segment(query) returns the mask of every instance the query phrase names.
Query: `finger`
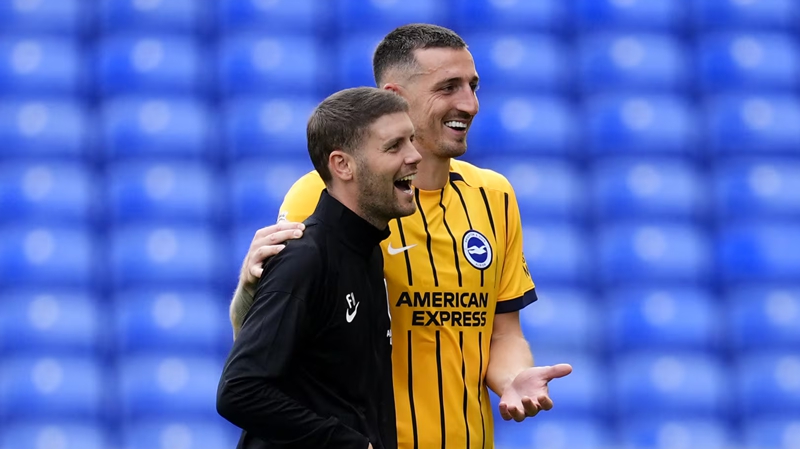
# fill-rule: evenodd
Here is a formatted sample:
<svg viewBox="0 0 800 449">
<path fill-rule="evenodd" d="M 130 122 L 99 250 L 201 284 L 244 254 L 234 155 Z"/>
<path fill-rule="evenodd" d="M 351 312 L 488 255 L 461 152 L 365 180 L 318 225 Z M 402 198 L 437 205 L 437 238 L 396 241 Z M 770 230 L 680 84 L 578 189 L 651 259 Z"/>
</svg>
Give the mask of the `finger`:
<svg viewBox="0 0 800 449">
<path fill-rule="evenodd" d="M 538 398 L 538 402 L 542 410 L 548 411 L 552 409 L 554 404 L 552 400 L 549 396 L 543 395 Z"/>
<path fill-rule="evenodd" d="M 561 378 L 566 376 L 570 374 L 573 370 L 572 366 L 568 364 L 558 364 L 549 367 L 545 374 L 545 376 L 548 380 L 557 378 Z"/>
<path fill-rule="evenodd" d="M 505 403 L 500 403 L 499 405 L 499 409 L 501 416 L 504 420 L 508 421 L 512 419 L 512 417 L 508 410 L 508 405 Z"/>
<path fill-rule="evenodd" d="M 283 243 L 288 240 L 302 237 L 303 231 L 296 229 L 292 229 L 288 230 L 278 231 L 270 235 L 267 239 L 270 245 Z"/>
<path fill-rule="evenodd" d="M 254 238 L 259 238 L 280 231 L 296 229 L 302 230 L 306 229 L 304 223 L 296 222 L 282 221 L 282 222 L 264 227 L 256 231 Z"/>
<path fill-rule="evenodd" d="M 251 243 L 249 250 L 251 252 L 260 247 L 284 243 L 285 241 L 296 238 L 302 237 L 304 231 L 297 229 L 290 229 L 288 230 L 276 231 L 264 236 L 254 238 L 254 239 Z"/>
<path fill-rule="evenodd" d="M 257 249 L 253 254 L 249 263 L 252 266 L 257 266 L 261 267 L 266 259 L 273 256 L 277 254 L 285 248 L 285 245 L 281 244 L 264 246 Z"/>
<path fill-rule="evenodd" d="M 513 418 L 516 422 L 520 422 L 524 421 L 527 417 L 525 412 L 523 409 L 515 407 L 512 413 Z"/>
<path fill-rule="evenodd" d="M 260 278 L 263 273 L 263 269 L 261 265 L 252 265 L 249 269 L 248 271 L 251 277 L 252 277 L 251 282 L 252 283 L 253 283 Z"/>
<path fill-rule="evenodd" d="M 515 405 L 508 405 L 508 411 L 511 417 L 517 422 L 522 422 L 526 417 L 525 411 L 521 408 Z"/>
<path fill-rule="evenodd" d="M 540 410 L 539 405 L 531 398 L 527 397 L 523 397 L 521 401 L 524 409 L 526 417 L 531 417 L 536 416 Z"/>
</svg>

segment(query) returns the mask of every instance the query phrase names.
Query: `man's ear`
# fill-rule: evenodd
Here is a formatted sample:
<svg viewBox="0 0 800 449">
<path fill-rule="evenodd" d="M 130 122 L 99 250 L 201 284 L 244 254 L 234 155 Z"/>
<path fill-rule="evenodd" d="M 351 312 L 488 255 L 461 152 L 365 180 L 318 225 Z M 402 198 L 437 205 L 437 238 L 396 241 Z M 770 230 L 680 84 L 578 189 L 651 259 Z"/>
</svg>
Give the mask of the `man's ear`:
<svg viewBox="0 0 800 449">
<path fill-rule="evenodd" d="M 335 150 L 330 153 L 328 164 L 329 169 L 333 178 L 343 181 L 349 181 L 353 179 L 354 175 L 354 169 L 355 165 L 353 157 L 341 150 Z"/>
<path fill-rule="evenodd" d="M 401 94 L 401 89 L 402 89 L 400 85 L 396 83 L 385 83 L 382 87 L 383 90 L 387 90 L 392 92 L 396 94 Z"/>
</svg>

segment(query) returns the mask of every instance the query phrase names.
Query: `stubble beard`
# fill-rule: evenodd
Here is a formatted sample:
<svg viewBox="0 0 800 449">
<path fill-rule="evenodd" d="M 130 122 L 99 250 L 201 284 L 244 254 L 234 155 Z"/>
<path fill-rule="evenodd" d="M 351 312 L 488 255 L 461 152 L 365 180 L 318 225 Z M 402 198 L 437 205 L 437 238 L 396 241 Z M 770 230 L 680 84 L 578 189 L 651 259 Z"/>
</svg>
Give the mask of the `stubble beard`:
<svg viewBox="0 0 800 449">
<path fill-rule="evenodd" d="M 412 214 L 413 210 L 410 212 L 400 204 L 394 184 L 389 191 L 383 187 L 385 181 L 372 174 L 363 165 L 359 171 L 363 174 L 359 180 L 359 191 L 358 204 L 360 209 L 367 216 L 387 223 L 393 219 L 398 218 Z"/>
</svg>

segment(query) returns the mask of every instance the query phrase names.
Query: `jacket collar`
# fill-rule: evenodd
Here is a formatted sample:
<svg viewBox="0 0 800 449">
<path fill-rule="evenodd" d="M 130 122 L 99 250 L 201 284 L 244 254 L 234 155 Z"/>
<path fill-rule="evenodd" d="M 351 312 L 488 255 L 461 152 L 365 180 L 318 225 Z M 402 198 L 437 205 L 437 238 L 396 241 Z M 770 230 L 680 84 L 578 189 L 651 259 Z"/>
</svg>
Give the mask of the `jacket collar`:
<svg viewBox="0 0 800 449">
<path fill-rule="evenodd" d="M 314 214 L 319 219 L 328 226 L 336 230 L 344 243 L 358 252 L 366 256 L 371 255 L 376 246 L 390 235 L 390 230 L 388 226 L 382 230 L 369 223 L 329 194 L 326 188 L 321 195 Z"/>
</svg>

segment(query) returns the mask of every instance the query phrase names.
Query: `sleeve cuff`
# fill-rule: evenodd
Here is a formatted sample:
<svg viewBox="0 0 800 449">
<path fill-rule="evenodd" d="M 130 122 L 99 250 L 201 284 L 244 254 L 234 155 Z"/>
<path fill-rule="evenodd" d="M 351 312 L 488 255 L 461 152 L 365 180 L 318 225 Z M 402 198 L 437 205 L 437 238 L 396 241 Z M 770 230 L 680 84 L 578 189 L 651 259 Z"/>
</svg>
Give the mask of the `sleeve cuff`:
<svg viewBox="0 0 800 449">
<path fill-rule="evenodd" d="M 524 308 L 538 299 L 535 289 L 535 287 L 519 297 L 503 301 L 497 301 L 495 314 L 508 313 L 518 311 Z"/>
</svg>

